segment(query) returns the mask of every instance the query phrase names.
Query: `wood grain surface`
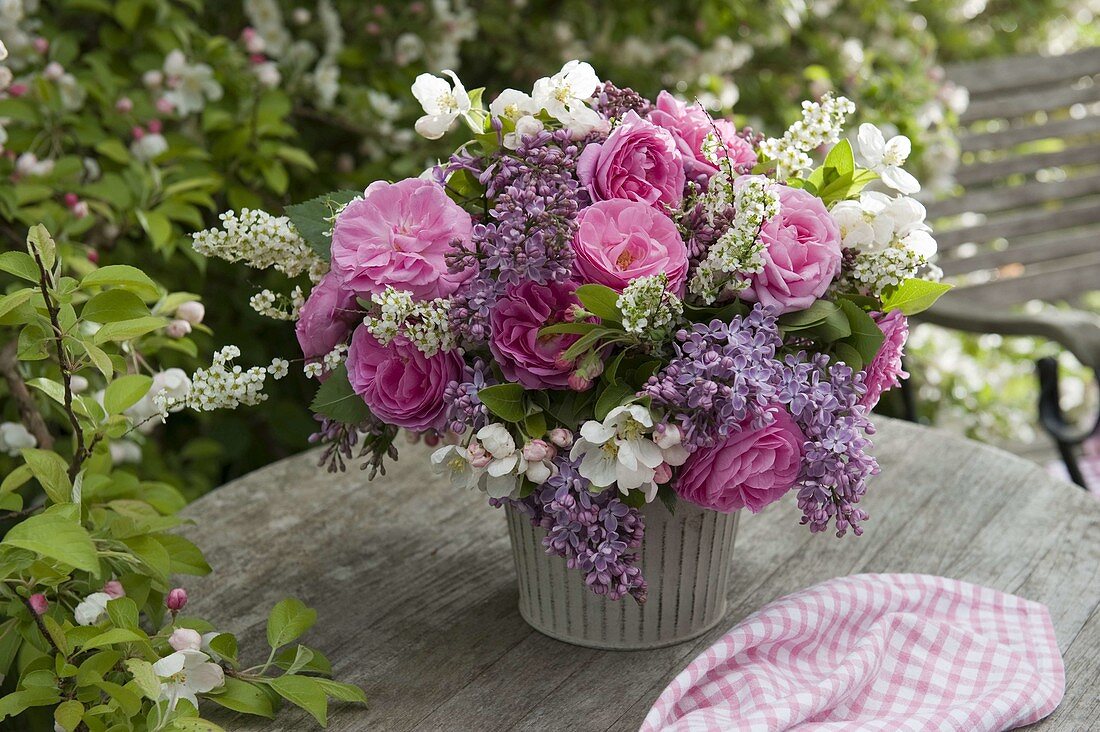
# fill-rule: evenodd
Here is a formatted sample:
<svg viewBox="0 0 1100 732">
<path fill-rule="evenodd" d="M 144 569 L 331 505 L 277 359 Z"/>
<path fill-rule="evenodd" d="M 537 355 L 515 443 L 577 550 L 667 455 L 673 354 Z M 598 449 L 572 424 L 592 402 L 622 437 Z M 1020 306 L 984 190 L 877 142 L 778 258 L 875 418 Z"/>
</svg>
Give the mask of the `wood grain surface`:
<svg viewBox="0 0 1100 732">
<path fill-rule="evenodd" d="M 758 515 L 744 515 L 737 537 L 728 621 L 698 640 L 670 648 L 641 652 L 607 652 L 568 646 L 532 631 L 516 612 L 517 592 L 503 513 L 489 508 L 480 494 L 454 491 L 430 474 L 424 447 L 407 447 L 387 477 L 368 484 L 357 472 L 331 476 L 315 467 L 312 453 L 277 463 L 230 484 L 196 502 L 185 512 L 199 523 L 186 531 L 205 551 L 215 573 L 188 586 L 194 608 L 241 638 L 241 647 L 259 656 L 264 646 L 264 622 L 270 605 L 291 594 L 318 609 L 319 622 L 303 641 L 329 655 L 339 679 L 364 686 L 371 707 L 333 706 L 329 730 L 636 730 L 657 695 L 678 671 L 733 624 L 769 601 L 828 578 L 862 572 L 924 572 L 978 583 L 1045 603 L 1050 608 L 1067 669 L 1067 696 L 1054 714 L 1033 730 L 1100 730 L 1100 504 L 1080 490 L 1052 478 L 1021 458 L 938 431 L 880 418 L 875 450 L 884 472 L 874 480 L 864 504 L 871 515 L 864 537 L 813 535 L 799 525 L 793 494 Z M 301 730 L 314 728 L 306 714 L 286 709 L 274 722 L 225 716 L 218 720 L 230 729 Z"/>
</svg>

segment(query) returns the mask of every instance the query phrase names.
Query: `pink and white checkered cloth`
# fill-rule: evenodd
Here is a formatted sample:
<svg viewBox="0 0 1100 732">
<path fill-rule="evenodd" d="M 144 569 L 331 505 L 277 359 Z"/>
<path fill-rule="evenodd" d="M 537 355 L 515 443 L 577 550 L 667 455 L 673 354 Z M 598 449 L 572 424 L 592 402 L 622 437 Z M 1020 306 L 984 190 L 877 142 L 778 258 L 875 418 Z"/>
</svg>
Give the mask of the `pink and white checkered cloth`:
<svg viewBox="0 0 1100 732">
<path fill-rule="evenodd" d="M 1064 667 L 1046 606 L 980 586 L 935 576 L 903 574 L 866 574 L 833 579 L 774 601 L 738 624 L 685 668 L 660 695 L 641 727 L 641 732 L 708 732 L 801 730 L 998 732 L 1035 722 L 1050 713 L 1062 699 L 1065 684 Z"/>
</svg>

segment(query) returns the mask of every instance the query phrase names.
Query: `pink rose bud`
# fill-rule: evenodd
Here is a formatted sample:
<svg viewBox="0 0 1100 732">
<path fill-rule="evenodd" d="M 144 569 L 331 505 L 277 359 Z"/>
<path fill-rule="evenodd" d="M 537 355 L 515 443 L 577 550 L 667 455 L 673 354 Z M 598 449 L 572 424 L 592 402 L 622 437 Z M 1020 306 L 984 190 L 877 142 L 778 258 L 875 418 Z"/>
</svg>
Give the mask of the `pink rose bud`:
<svg viewBox="0 0 1100 732">
<path fill-rule="evenodd" d="M 155 105 L 156 110 L 161 114 L 166 115 L 172 114 L 174 107 L 172 101 L 165 97 L 161 97 L 156 100 Z"/>
<path fill-rule="evenodd" d="M 183 588 L 173 588 L 168 594 L 165 599 L 165 605 L 171 612 L 176 613 L 183 609 L 188 600 L 187 591 Z"/>
<path fill-rule="evenodd" d="M 572 390 L 580 392 L 588 390 L 592 385 L 592 381 L 589 379 L 581 375 L 580 372 L 574 372 L 568 376 L 568 385 Z"/>
<path fill-rule="evenodd" d="M 654 481 L 658 484 L 666 484 L 672 479 L 672 471 L 670 466 L 666 462 L 662 462 L 655 470 L 654 477 Z"/>
<path fill-rule="evenodd" d="M 201 302 L 191 300 L 183 303 L 176 309 L 176 317 L 186 321 L 192 325 L 200 324 L 203 320 L 205 315 L 205 309 Z"/>
<path fill-rule="evenodd" d="M 48 50 L 50 45 L 48 39 L 41 37 L 36 37 L 33 41 L 33 46 L 36 52 L 40 54 L 45 54 Z"/>
<path fill-rule="evenodd" d="M 73 208 L 80 200 L 77 194 L 70 192 L 65 194 L 63 198 L 64 204 L 67 208 Z"/>
<path fill-rule="evenodd" d="M 128 97 L 123 96 L 118 99 L 115 104 L 116 111 L 123 113 L 128 113 L 132 111 L 133 107 L 133 101 Z"/>
<path fill-rule="evenodd" d="M 169 337 L 177 339 L 182 338 L 187 335 L 192 331 L 191 323 L 182 319 L 175 319 L 166 326 L 165 332 Z"/>
<path fill-rule="evenodd" d="M 158 119 L 153 119 L 148 122 L 147 127 L 149 133 L 154 134 L 158 134 L 162 132 L 163 128 L 162 122 Z"/>
<path fill-rule="evenodd" d="M 47 611 L 50 604 L 44 594 L 40 593 L 30 595 L 28 602 L 33 612 L 38 616 L 43 616 Z"/>
<path fill-rule="evenodd" d="M 134 140 L 140 140 L 146 135 L 145 131 L 142 127 L 138 126 L 134 126 L 131 130 L 131 134 Z"/>
<path fill-rule="evenodd" d="M 571 447 L 573 443 L 573 434 L 569 431 L 563 428 L 555 428 L 550 431 L 549 436 L 550 441 L 559 448 L 566 449 Z"/>
<path fill-rule="evenodd" d="M 540 462 L 548 458 L 550 454 L 551 446 L 541 439 L 535 439 L 526 443 L 523 448 L 522 453 L 524 459 L 531 462 Z"/>
<path fill-rule="evenodd" d="M 15 98 L 20 97 L 26 94 L 28 90 L 27 85 L 22 83 L 15 83 L 8 87 L 7 91 L 10 96 Z"/>
<path fill-rule="evenodd" d="M 105 584 L 102 591 L 107 594 L 113 599 L 117 599 L 125 596 L 125 591 L 121 583 L 117 580 L 111 580 Z"/>
<path fill-rule="evenodd" d="M 168 642 L 171 647 L 177 651 L 197 651 L 201 649 L 202 641 L 201 635 L 195 630 L 188 628 L 176 628 L 169 637 Z"/>
</svg>

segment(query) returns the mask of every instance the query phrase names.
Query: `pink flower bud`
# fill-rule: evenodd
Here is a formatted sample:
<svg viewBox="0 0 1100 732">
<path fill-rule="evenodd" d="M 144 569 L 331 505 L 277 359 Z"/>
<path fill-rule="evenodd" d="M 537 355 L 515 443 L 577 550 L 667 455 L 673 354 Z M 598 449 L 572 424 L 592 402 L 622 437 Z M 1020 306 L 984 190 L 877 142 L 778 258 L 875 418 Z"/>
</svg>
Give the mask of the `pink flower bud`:
<svg viewBox="0 0 1100 732">
<path fill-rule="evenodd" d="M 589 379 L 582 376 L 580 372 L 574 372 L 568 376 L 568 385 L 572 390 L 580 392 L 588 390 L 592 385 L 592 381 Z"/>
<path fill-rule="evenodd" d="M 559 427 L 551 430 L 549 434 L 549 438 L 552 443 L 558 447 L 563 449 L 567 449 L 571 447 L 573 443 L 573 434 L 568 430 Z"/>
<path fill-rule="evenodd" d="M 81 219 L 89 215 L 90 211 L 89 204 L 85 201 L 80 201 L 72 208 L 72 212 L 76 218 Z"/>
<path fill-rule="evenodd" d="M 36 37 L 32 43 L 33 47 L 38 54 L 45 54 L 48 50 L 50 45 L 48 39 L 41 37 Z"/>
<path fill-rule="evenodd" d="M 255 38 L 257 34 L 255 29 L 250 26 L 244 28 L 241 32 L 241 40 L 247 43 L 248 42 Z"/>
<path fill-rule="evenodd" d="M 187 301 L 178 306 L 175 314 L 177 318 L 184 320 L 193 325 L 198 325 L 203 321 L 205 314 L 205 309 L 201 302 L 193 301 Z"/>
<path fill-rule="evenodd" d="M 188 321 L 181 319 L 175 319 L 166 326 L 165 332 L 169 337 L 177 339 L 182 338 L 187 335 L 192 331 L 192 325 Z"/>
<path fill-rule="evenodd" d="M 47 64 L 42 73 L 43 77 L 52 81 L 58 81 L 65 73 L 64 67 L 59 63 L 54 61 Z"/>
<path fill-rule="evenodd" d="M 148 122 L 147 127 L 148 132 L 152 134 L 159 134 L 163 131 L 163 126 L 161 120 L 157 119 L 153 119 Z"/>
<path fill-rule="evenodd" d="M 380 34 L 381 28 L 378 23 L 372 21 L 365 24 L 364 28 L 367 34 L 372 36 L 376 36 Z"/>
<path fill-rule="evenodd" d="M 140 140 L 146 135 L 145 131 L 142 127 L 138 126 L 134 126 L 131 130 L 131 134 L 134 140 Z"/>
<path fill-rule="evenodd" d="M 116 100 L 115 107 L 116 111 L 123 113 L 130 113 L 133 109 L 133 101 L 128 97 L 123 96 Z"/>
<path fill-rule="evenodd" d="M 8 86 L 7 92 L 10 96 L 15 98 L 20 97 L 26 94 L 28 90 L 28 85 L 21 83 L 16 83 Z"/>
<path fill-rule="evenodd" d="M 548 458 L 552 448 L 544 441 L 540 439 L 535 439 L 526 443 L 523 448 L 522 453 L 524 459 L 531 462 L 540 462 Z"/>
<path fill-rule="evenodd" d="M 188 628 L 176 628 L 169 637 L 168 642 L 171 647 L 177 651 L 197 651 L 201 649 L 202 641 L 201 635 L 195 630 Z"/>
<path fill-rule="evenodd" d="M 266 56 L 260 53 L 253 53 L 249 55 L 249 60 L 251 64 L 255 65 L 264 64 L 267 60 Z"/>
<path fill-rule="evenodd" d="M 99 253 L 96 249 L 92 249 L 87 252 L 86 256 L 89 262 L 94 264 L 98 264 L 99 260 Z"/>
<path fill-rule="evenodd" d="M 492 458 L 480 443 L 475 440 L 471 442 L 467 449 L 470 465 L 476 469 L 480 469 L 485 467 L 491 462 Z"/>
<path fill-rule="evenodd" d="M 172 101 L 165 97 L 159 97 L 155 103 L 155 107 L 158 112 L 163 115 L 169 115 L 173 113 L 174 109 L 174 105 Z"/>
<path fill-rule="evenodd" d="M 672 479 L 672 471 L 670 466 L 666 462 L 662 462 L 655 470 L 654 477 L 654 481 L 658 484 L 666 484 Z"/>
<path fill-rule="evenodd" d="M 50 604 L 44 594 L 40 593 L 30 595 L 28 602 L 32 611 L 38 616 L 43 616 L 47 611 Z"/>
<path fill-rule="evenodd" d="M 68 208 L 73 208 L 80 200 L 78 195 L 74 193 L 70 192 L 63 195 L 64 205 Z"/>
<path fill-rule="evenodd" d="M 423 435 L 423 439 L 426 446 L 431 447 L 437 447 L 441 441 L 438 433 L 434 432 L 428 432 Z"/>
<path fill-rule="evenodd" d="M 117 580 L 112 580 L 105 583 L 102 591 L 107 594 L 113 599 L 117 599 L 125 596 L 125 591 L 121 583 Z"/>
<path fill-rule="evenodd" d="M 165 599 L 165 605 L 171 612 L 176 613 L 183 609 L 188 600 L 187 591 L 183 588 L 178 587 L 169 591 Z"/>
</svg>

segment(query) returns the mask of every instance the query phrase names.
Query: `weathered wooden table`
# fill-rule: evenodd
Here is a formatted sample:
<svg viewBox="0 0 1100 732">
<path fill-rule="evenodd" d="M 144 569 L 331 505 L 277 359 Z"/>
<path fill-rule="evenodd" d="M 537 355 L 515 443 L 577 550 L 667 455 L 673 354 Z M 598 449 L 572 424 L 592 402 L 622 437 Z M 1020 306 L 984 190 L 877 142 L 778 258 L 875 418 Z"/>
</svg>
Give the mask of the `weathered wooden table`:
<svg viewBox="0 0 1100 732">
<path fill-rule="evenodd" d="M 339 679 L 362 684 L 371 699 L 371 708 L 345 706 L 332 709 L 330 730 L 636 730 L 656 696 L 679 670 L 731 625 L 770 600 L 831 577 L 862 572 L 924 572 L 972 581 L 1046 603 L 1051 611 L 1067 668 L 1067 692 L 1061 705 L 1037 730 L 1100 730 L 1100 504 L 1079 489 L 1053 479 L 1023 459 L 940 432 L 882 418 L 875 444 L 884 472 L 875 479 L 865 503 L 871 515 L 864 537 L 813 535 L 799 525 L 793 495 L 759 515 L 743 517 L 737 539 L 728 623 L 691 643 L 645 652 L 604 652 L 565 645 L 529 629 L 516 610 L 517 591 L 503 514 L 488 507 L 480 494 L 456 492 L 430 474 L 425 447 L 408 447 L 388 477 L 369 484 L 356 472 L 333 476 L 316 469 L 312 453 L 277 463 L 222 488 L 192 505 L 186 512 L 200 523 L 187 533 L 204 547 L 215 574 L 189 586 L 194 607 L 242 638 L 242 648 L 262 649 L 266 611 L 288 593 L 319 609 L 319 622 L 304 641 L 330 655 Z M 312 728 L 306 715 L 287 710 L 275 722 L 224 720 L 232 729 L 299 730 Z"/>
</svg>

